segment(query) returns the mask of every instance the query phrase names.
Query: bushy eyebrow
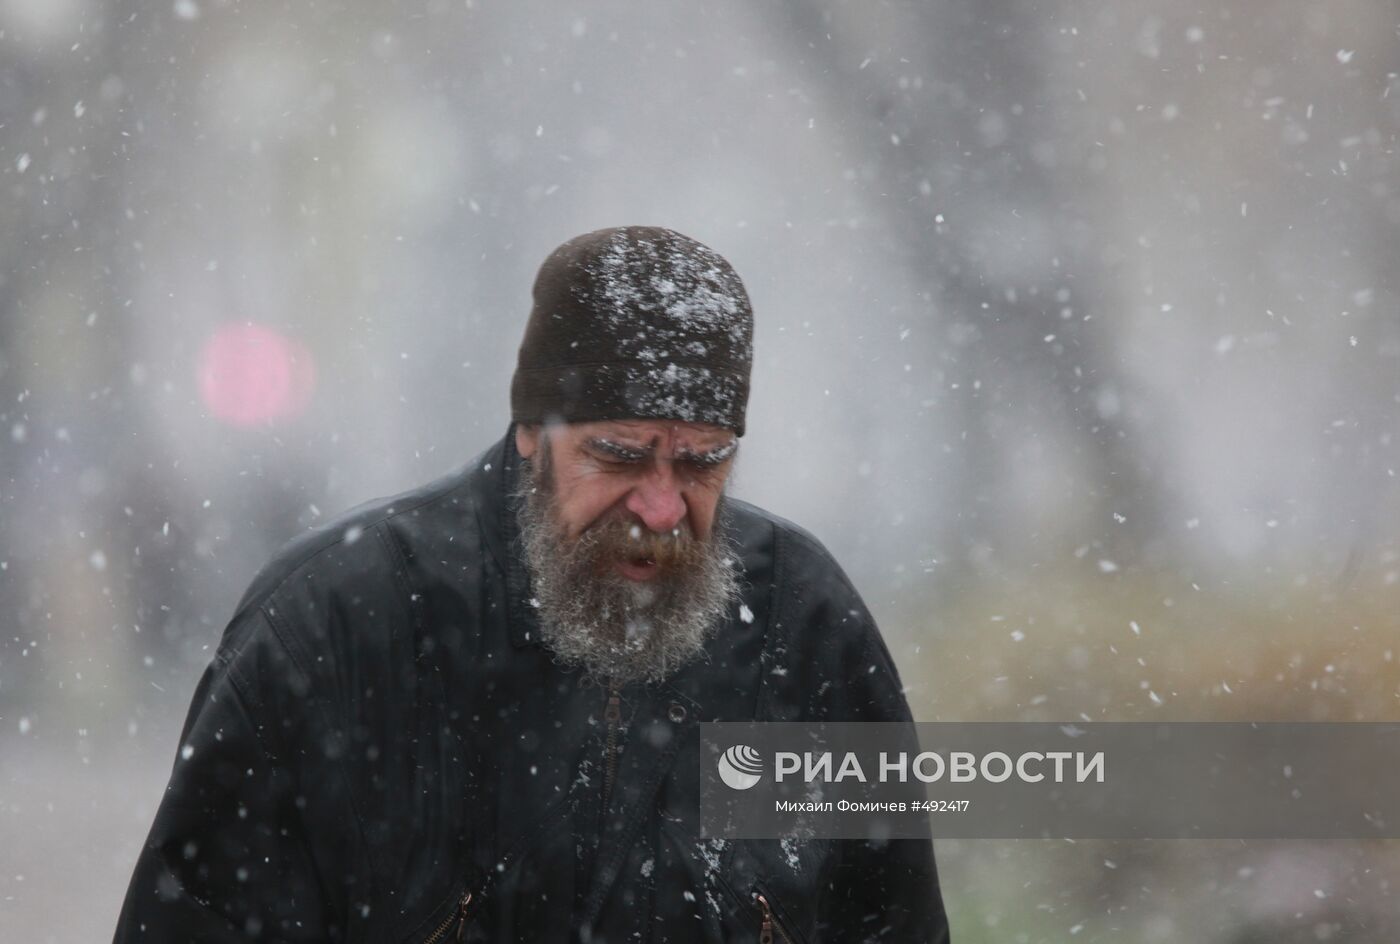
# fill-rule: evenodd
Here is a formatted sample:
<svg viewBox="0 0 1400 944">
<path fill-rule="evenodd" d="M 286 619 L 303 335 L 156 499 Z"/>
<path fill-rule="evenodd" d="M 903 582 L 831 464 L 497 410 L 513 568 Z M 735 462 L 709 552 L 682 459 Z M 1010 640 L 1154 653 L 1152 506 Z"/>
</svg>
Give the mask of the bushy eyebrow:
<svg viewBox="0 0 1400 944">
<path fill-rule="evenodd" d="M 623 461 L 639 461 L 654 454 L 655 446 L 628 446 L 603 437 L 592 437 L 585 441 L 589 447 L 612 456 Z M 725 444 L 703 452 L 698 452 L 686 449 L 678 450 L 675 458 L 680 461 L 709 466 L 719 465 L 731 457 L 737 449 L 738 439 L 733 439 Z"/>
<path fill-rule="evenodd" d="M 737 449 L 738 439 L 733 439 L 726 443 L 705 452 L 696 452 L 682 449 L 677 452 L 676 459 L 707 466 L 719 465 L 731 457 Z"/>
<path fill-rule="evenodd" d="M 602 437 L 592 437 L 586 441 L 589 447 L 608 454 L 625 461 L 638 461 L 654 453 L 654 447 L 630 447 Z"/>
</svg>

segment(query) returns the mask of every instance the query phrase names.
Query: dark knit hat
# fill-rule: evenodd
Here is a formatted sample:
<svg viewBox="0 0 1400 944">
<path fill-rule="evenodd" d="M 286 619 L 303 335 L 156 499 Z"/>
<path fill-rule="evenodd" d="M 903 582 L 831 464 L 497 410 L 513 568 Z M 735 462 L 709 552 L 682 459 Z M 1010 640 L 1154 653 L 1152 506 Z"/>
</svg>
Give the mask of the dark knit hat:
<svg viewBox="0 0 1400 944">
<path fill-rule="evenodd" d="M 752 358 L 752 309 L 741 280 L 724 258 L 699 242 L 669 229 L 634 226 L 599 230 L 572 239 L 555 250 L 542 265 L 534 283 L 533 302 L 511 387 L 512 418 L 519 423 L 655 418 L 714 424 L 743 434 Z"/>
</svg>

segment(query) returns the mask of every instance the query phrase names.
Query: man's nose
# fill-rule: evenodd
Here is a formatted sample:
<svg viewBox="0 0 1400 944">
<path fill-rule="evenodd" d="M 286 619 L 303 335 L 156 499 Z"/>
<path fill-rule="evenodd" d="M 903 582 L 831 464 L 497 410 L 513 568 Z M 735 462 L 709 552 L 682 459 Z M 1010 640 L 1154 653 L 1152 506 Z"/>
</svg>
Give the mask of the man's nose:
<svg viewBox="0 0 1400 944">
<path fill-rule="evenodd" d="M 680 491 L 679 484 L 667 463 L 661 463 L 661 468 L 649 475 L 631 491 L 626 502 L 626 508 L 638 517 L 649 530 L 659 533 L 667 532 L 679 525 L 686 515 L 686 505 Z"/>
</svg>

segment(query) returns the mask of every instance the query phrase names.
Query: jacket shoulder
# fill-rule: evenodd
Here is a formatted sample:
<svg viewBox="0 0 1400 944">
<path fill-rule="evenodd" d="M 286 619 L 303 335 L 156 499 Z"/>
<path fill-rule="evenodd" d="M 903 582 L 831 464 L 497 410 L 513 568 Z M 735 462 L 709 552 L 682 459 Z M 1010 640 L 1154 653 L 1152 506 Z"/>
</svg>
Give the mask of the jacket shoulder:
<svg viewBox="0 0 1400 944">
<path fill-rule="evenodd" d="M 436 503 L 452 500 L 454 493 L 464 492 L 473 464 L 468 464 L 437 479 L 398 494 L 367 501 L 294 538 L 282 546 L 254 577 L 236 608 L 235 617 L 265 604 L 270 598 L 294 585 L 294 578 L 315 572 L 325 580 L 351 580 L 360 567 L 378 568 L 384 565 L 382 545 L 372 539 L 376 530 L 401 516 L 424 512 Z M 317 566 L 332 560 L 335 565 L 328 569 Z"/>
<path fill-rule="evenodd" d="M 808 530 L 785 518 L 745 501 L 730 500 L 733 525 L 742 549 L 760 548 L 773 558 L 774 579 L 786 585 L 805 585 L 808 596 L 817 591 L 837 595 L 863 610 L 864 606 L 851 580 L 824 543 Z"/>
<path fill-rule="evenodd" d="M 748 503 L 734 501 L 734 519 L 741 545 L 750 554 L 756 536 L 767 536 L 757 544 L 768 558 L 773 616 L 762 660 L 770 667 L 764 681 L 771 693 L 766 711 L 770 720 L 907 720 L 910 715 L 897 668 L 877 624 L 850 578 L 823 543 L 803 527 Z"/>
</svg>

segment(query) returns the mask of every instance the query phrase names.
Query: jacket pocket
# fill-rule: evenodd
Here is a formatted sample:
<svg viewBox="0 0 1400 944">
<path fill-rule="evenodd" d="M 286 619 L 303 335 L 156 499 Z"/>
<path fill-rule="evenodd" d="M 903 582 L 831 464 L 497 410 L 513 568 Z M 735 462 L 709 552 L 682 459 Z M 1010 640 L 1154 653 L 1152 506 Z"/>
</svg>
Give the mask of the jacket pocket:
<svg viewBox="0 0 1400 944">
<path fill-rule="evenodd" d="M 759 940 L 760 944 L 802 944 L 801 940 L 779 904 L 763 883 L 759 882 L 754 884 L 750 892 L 751 904 L 758 908 L 760 920 Z"/>
<path fill-rule="evenodd" d="M 469 889 L 464 888 L 446 903 L 446 907 L 439 906 L 445 913 L 436 924 L 431 927 L 425 935 L 416 935 L 408 939 L 407 944 L 455 944 L 466 940 L 466 931 L 473 922 L 475 912 L 472 909 L 475 894 Z"/>
<path fill-rule="evenodd" d="M 790 919 L 769 888 L 762 882 L 753 882 L 745 895 L 722 875 L 718 875 L 719 884 L 744 911 L 753 915 L 757 929 L 756 940 L 761 944 L 805 944 L 805 939 L 795 930 L 796 926 Z"/>
</svg>

